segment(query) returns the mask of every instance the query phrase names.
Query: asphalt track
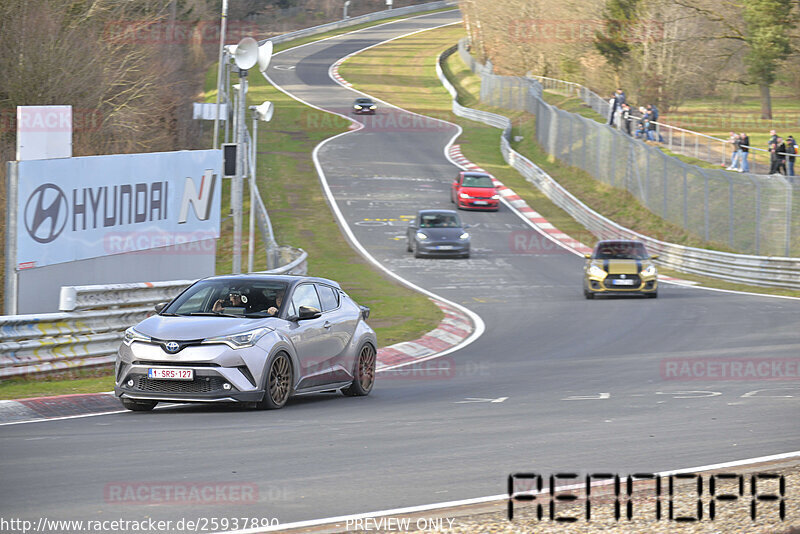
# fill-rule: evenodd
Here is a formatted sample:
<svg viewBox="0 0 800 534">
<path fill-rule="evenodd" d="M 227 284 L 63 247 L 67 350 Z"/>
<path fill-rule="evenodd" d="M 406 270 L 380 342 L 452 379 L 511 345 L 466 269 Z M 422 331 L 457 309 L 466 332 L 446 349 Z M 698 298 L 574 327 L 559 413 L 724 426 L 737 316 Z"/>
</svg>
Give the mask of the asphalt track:
<svg viewBox="0 0 800 534">
<path fill-rule="evenodd" d="M 393 113 L 395 121 L 369 122 L 367 127 L 327 142 L 317 153 L 334 198 L 358 241 L 381 263 L 410 281 L 470 308 L 484 319 L 487 332 L 470 346 L 431 363 L 426 377 L 399 371 L 380 378 L 372 395 L 362 399 L 323 394 L 294 400 L 279 412 L 250 412 L 231 407 L 192 406 L 0 427 L 0 516 L 33 519 L 173 519 L 205 517 L 276 517 L 281 523 L 500 494 L 510 471 L 647 473 L 800 450 L 800 388 L 797 381 L 733 380 L 669 381 L 661 373 L 666 358 L 796 358 L 800 344 L 800 301 L 716 292 L 663 284 L 659 299 L 604 299 L 585 302 L 580 291 L 582 259 L 553 247 L 520 251 L 512 245 L 520 234 L 537 244 L 534 232 L 505 206 L 498 213 L 462 213 L 473 229 L 473 257 L 469 260 L 413 259 L 404 247 L 405 220 L 421 207 L 449 207 L 448 185 L 457 170 L 442 153 L 456 131 L 451 125 L 421 123 L 383 108 L 378 115 Z M 344 55 L 392 37 L 458 20 L 458 14 L 442 13 L 380 26 L 287 51 L 274 57 L 269 76 L 284 90 L 316 106 L 341 112 L 350 106 L 355 94 L 330 80 L 327 68 Z M 201 505 L 116 502 L 108 489 L 119 483 L 165 485 L 206 482 L 256 485 L 256 502 L 227 502 L 224 496 Z"/>
</svg>

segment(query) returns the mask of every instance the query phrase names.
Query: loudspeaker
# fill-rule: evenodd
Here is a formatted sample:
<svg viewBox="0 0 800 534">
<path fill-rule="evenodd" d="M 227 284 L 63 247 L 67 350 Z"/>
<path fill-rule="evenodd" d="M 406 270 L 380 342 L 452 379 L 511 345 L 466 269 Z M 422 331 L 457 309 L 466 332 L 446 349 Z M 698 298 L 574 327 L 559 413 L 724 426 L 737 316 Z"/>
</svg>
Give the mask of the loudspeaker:
<svg viewBox="0 0 800 534">
<path fill-rule="evenodd" d="M 255 66 L 258 61 L 259 51 L 258 43 L 252 37 L 245 37 L 237 44 L 234 53 L 234 59 L 237 66 L 243 70 L 247 70 Z"/>
<path fill-rule="evenodd" d="M 272 118 L 274 111 L 274 107 L 271 101 L 266 101 L 256 107 L 256 111 L 259 115 L 259 119 L 265 122 L 269 122 Z"/>
<path fill-rule="evenodd" d="M 266 41 L 265 43 L 258 47 L 258 64 L 259 70 L 262 74 L 266 76 L 266 72 L 271 60 L 272 55 L 273 51 L 273 45 L 272 41 Z"/>
</svg>

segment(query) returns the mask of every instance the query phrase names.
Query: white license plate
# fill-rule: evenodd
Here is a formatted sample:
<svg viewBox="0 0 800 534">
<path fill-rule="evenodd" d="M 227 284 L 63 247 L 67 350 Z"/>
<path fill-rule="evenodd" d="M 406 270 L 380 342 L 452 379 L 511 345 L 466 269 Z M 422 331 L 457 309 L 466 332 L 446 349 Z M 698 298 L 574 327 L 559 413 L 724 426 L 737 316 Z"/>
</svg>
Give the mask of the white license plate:
<svg viewBox="0 0 800 534">
<path fill-rule="evenodd" d="M 159 380 L 183 380 L 190 381 L 194 379 L 194 369 L 176 368 L 150 368 L 148 371 L 148 378 Z"/>
<path fill-rule="evenodd" d="M 438 250 L 450 250 L 454 248 L 452 245 L 440 245 L 435 248 Z"/>
<path fill-rule="evenodd" d="M 612 281 L 614 285 L 625 285 L 630 286 L 634 285 L 635 281 L 636 280 L 630 279 L 616 279 Z"/>
<path fill-rule="evenodd" d="M 479 201 L 474 201 L 474 204 L 477 205 L 487 205 L 488 203 L 487 201 L 483 201 L 477 200 Z"/>
</svg>

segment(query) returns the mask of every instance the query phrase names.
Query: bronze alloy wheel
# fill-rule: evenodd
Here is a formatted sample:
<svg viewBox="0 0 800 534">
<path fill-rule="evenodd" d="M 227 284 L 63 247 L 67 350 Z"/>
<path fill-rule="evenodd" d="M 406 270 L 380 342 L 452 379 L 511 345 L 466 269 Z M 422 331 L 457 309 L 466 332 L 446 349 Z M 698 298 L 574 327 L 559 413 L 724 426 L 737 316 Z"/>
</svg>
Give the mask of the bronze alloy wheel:
<svg viewBox="0 0 800 534">
<path fill-rule="evenodd" d="M 359 358 L 359 373 L 358 378 L 363 390 L 368 391 L 372 388 L 375 376 L 375 363 L 376 355 L 374 350 L 371 345 L 367 344 L 362 349 Z"/>
<path fill-rule="evenodd" d="M 351 385 L 342 391 L 346 396 L 365 396 L 369 394 L 373 387 L 375 379 L 376 355 L 374 347 L 370 344 L 365 344 L 360 351 L 356 369 L 354 379 Z"/>
<path fill-rule="evenodd" d="M 285 354 L 279 354 L 273 361 L 269 373 L 269 396 L 275 406 L 279 407 L 285 404 L 289 396 L 291 385 L 291 378 L 292 374 L 290 361 Z"/>
</svg>

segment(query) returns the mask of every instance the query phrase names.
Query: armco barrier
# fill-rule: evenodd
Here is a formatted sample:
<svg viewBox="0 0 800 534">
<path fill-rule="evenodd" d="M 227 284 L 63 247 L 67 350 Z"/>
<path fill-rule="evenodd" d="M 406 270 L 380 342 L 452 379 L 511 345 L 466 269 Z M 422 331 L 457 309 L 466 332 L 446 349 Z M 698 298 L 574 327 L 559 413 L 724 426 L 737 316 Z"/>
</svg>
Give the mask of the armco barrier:
<svg viewBox="0 0 800 534">
<path fill-rule="evenodd" d="M 0 379 L 14 376 L 38 374 L 79 367 L 91 367 L 113 363 L 125 329 L 139 322 L 153 312 L 153 304 L 171 299 L 194 281 L 185 280 L 134 284 L 122 284 L 63 287 L 61 294 L 61 305 L 71 310 L 91 308 L 106 308 L 46 314 L 6 316 L 0 317 Z M 307 252 L 282 246 L 280 251 L 288 263 L 279 268 L 263 272 L 271 274 L 307 274 Z"/>
<path fill-rule="evenodd" d="M 800 258 L 772 257 L 737 254 L 693 248 L 654 239 L 621 226 L 591 209 L 570 193 L 544 171 L 524 156 L 511 148 L 510 139 L 512 124 L 508 118 L 497 114 L 464 107 L 458 103 L 456 90 L 445 76 L 441 66 L 442 62 L 459 49 L 454 45 L 439 56 L 436 66 L 437 75 L 443 85 L 453 97 L 452 107 L 454 115 L 484 123 L 503 130 L 500 141 L 501 151 L 505 160 L 540 190 L 555 204 L 563 209 L 600 239 L 637 239 L 643 241 L 651 252 L 660 255 L 657 264 L 678 271 L 712 277 L 732 282 L 763 286 L 800 289 Z"/>
<path fill-rule="evenodd" d="M 434 10 L 458 5 L 457 0 L 442 0 L 427 3 L 376 12 L 350 18 L 271 37 L 259 42 L 261 43 L 267 40 L 277 44 L 297 39 L 371 22 L 420 12 Z"/>
</svg>

